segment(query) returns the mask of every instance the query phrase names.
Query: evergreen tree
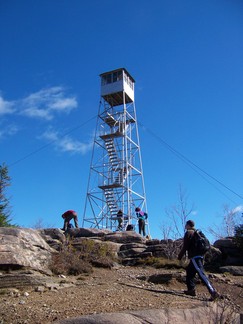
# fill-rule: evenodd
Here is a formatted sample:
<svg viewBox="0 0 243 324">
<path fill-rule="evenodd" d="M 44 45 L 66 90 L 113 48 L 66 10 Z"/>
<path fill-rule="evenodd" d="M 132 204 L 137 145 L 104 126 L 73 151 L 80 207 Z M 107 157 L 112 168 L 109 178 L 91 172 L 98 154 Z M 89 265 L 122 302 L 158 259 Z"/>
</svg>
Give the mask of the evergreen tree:
<svg viewBox="0 0 243 324">
<path fill-rule="evenodd" d="M 11 214 L 11 210 L 9 200 L 6 195 L 6 188 L 10 186 L 11 182 L 10 184 L 11 179 L 8 173 L 8 169 L 6 165 L 3 163 L 0 167 L 0 227 L 5 227 L 12 226 L 10 222 L 11 222 L 10 216 Z"/>
</svg>

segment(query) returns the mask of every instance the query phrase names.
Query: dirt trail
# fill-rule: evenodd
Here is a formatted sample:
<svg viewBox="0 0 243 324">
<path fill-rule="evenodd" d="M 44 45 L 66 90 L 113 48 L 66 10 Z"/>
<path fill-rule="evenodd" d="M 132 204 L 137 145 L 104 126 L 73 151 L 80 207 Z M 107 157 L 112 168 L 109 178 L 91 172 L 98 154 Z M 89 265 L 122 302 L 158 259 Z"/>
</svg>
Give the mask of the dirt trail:
<svg viewBox="0 0 243 324">
<path fill-rule="evenodd" d="M 0 296 L 0 324 L 21 323 L 51 323 L 54 321 L 89 314 L 112 312 L 118 312 L 128 310 L 158 309 L 165 307 L 188 308 L 188 305 L 193 306 L 202 306 L 208 303 L 209 295 L 205 287 L 201 284 L 197 285 L 197 297 L 184 296 L 182 292 L 185 288 L 185 284 L 173 278 L 168 284 L 155 284 L 144 280 L 150 276 L 163 273 L 172 273 L 172 270 L 166 270 L 150 268 L 124 267 L 118 267 L 112 270 L 104 269 L 95 269 L 92 275 L 86 276 L 70 277 L 62 279 L 63 285 L 68 284 L 71 286 L 66 288 L 40 291 L 35 291 L 31 289 L 19 291 L 15 290 L 2 292 Z M 243 313 L 243 297 L 242 293 L 243 281 L 243 277 L 229 277 L 228 275 L 227 279 L 213 279 L 213 283 L 220 293 L 228 296 L 228 300 L 232 305 L 234 302 Z M 175 269 L 174 273 L 179 273 Z M 181 272 L 182 277 L 185 272 Z"/>
</svg>

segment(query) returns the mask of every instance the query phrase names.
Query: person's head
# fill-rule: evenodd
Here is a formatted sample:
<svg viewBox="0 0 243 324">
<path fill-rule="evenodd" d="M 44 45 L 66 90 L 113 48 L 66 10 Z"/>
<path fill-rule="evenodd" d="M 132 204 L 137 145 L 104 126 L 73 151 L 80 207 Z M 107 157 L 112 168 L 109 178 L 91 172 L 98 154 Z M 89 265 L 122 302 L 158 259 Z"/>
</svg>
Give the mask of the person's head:
<svg viewBox="0 0 243 324">
<path fill-rule="evenodd" d="M 138 208 L 137 206 L 135 209 L 135 212 L 139 212 L 140 210 L 139 206 Z"/>
<path fill-rule="evenodd" d="M 188 220 L 185 225 L 185 228 L 188 229 L 194 228 L 195 224 L 194 221 L 190 220 Z"/>
<path fill-rule="evenodd" d="M 62 218 L 65 219 L 65 215 L 63 213 Z"/>
</svg>

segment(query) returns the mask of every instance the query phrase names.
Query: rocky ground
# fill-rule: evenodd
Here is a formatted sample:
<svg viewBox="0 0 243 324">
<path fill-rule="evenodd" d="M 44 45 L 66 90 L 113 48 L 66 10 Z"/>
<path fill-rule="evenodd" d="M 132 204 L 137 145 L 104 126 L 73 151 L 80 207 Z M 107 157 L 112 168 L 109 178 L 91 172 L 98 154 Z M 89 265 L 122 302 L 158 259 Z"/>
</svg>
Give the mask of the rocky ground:
<svg viewBox="0 0 243 324">
<path fill-rule="evenodd" d="M 21 289 L 3 289 L 0 293 L 0 324 L 23 323 L 50 323 L 64 319 L 75 317 L 88 314 L 119 312 L 130 310 L 137 310 L 167 308 L 189 308 L 195 306 L 207 306 L 209 302 L 209 295 L 205 287 L 200 284 L 197 285 L 197 297 L 190 297 L 182 294 L 185 285 L 182 281 L 185 279 L 184 271 L 156 269 L 152 268 L 130 267 L 117 266 L 112 269 L 95 269 L 91 275 L 80 275 L 76 277 L 60 277 L 55 280 L 56 284 L 44 289 L 41 287 L 33 287 Z M 224 295 L 224 298 L 215 302 L 222 304 L 224 308 L 233 308 L 242 313 L 243 311 L 243 276 L 235 277 L 231 276 L 213 275 L 212 282 L 220 293 Z"/>
</svg>

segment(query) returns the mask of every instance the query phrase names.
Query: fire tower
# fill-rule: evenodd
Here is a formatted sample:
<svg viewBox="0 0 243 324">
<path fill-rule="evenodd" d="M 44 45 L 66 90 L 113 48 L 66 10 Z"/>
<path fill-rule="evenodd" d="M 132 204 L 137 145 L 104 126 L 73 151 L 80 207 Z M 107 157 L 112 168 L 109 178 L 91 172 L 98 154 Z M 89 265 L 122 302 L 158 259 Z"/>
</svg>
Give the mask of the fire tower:
<svg viewBox="0 0 243 324">
<path fill-rule="evenodd" d="M 113 230 L 117 230 L 117 214 L 118 210 L 122 210 L 123 214 L 122 230 L 125 230 L 129 224 L 136 225 L 137 221 L 135 210 L 136 207 L 140 207 L 143 211 L 147 212 L 144 182 L 138 130 L 134 97 L 134 85 L 135 81 L 125 68 L 120 68 L 100 75 L 101 81 L 101 95 L 92 155 L 88 185 L 83 220 L 83 226 L 87 226 L 95 228 L 105 228 Z"/>
</svg>

